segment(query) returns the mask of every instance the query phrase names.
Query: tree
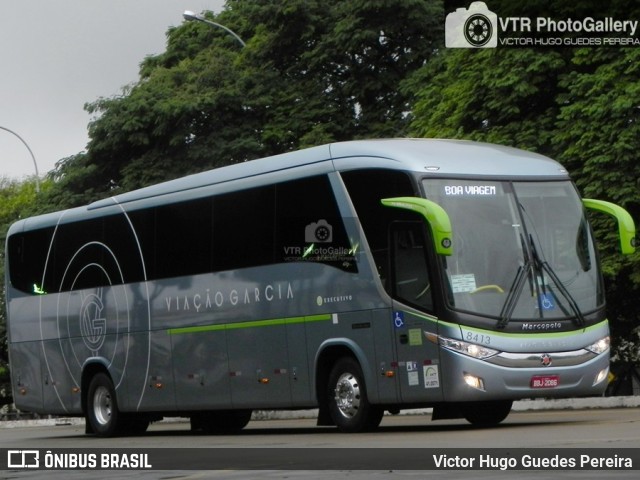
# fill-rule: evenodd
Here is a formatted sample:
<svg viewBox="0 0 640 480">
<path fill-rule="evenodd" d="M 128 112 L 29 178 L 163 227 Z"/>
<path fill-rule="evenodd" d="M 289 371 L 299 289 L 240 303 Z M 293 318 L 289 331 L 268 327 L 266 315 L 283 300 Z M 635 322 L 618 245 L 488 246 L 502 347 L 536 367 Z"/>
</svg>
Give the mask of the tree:
<svg viewBox="0 0 640 480">
<path fill-rule="evenodd" d="M 85 107 L 94 116 L 89 128 L 90 141 L 86 153 L 63 161 L 56 175 L 58 182 L 66 191 L 58 196 L 74 202 L 83 199 L 83 192 L 89 189 L 94 197 L 105 196 L 214 167 L 328 142 L 367 136 L 401 135 L 406 132 L 410 96 L 397 87 L 405 78 L 430 58 L 443 32 L 441 0 L 419 1 L 384 0 L 328 3 L 317 0 L 290 0 L 283 2 L 269 2 L 229 0 L 224 11 L 210 18 L 236 31 L 246 43 L 244 49 L 227 33 L 196 21 L 168 30 L 167 52 L 143 60 L 139 81 L 123 90 L 121 97 L 99 99 Z"/>
<path fill-rule="evenodd" d="M 558 77 L 564 70 L 566 63 L 566 53 L 561 51 L 542 52 L 530 49 L 497 49 L 471 50 L 457 49 L 443 52 L 408 81 L 404 87 L 415 91 L 416 101 L 412 112 L 411 135 L 422 137 L 440 137 L 463 138 L 513 146 L 549 154 L 553 153 L 551 142 L 554 122 L 559 110 L 553 94 L 557 87 Z"/>
<path fill-rule="evenodd" d="M 612 201 L 626 208 L 638 223 L 640 219 L 640 168 L 637 157 L 640 146 L 640 51 L 636 48 L 577 50 L 572 60 L 575 68 L 563 77 L 560 84 L 563 93 L 557 97 L 561 108 L 554 137 L 559 151 L 558 158 L 574 172 L 574 178 L 585 196 Z M 613 322 L 613 330 L 617 339 L 632 339 L 640 317 L 637 299 L 640 294 L 640 250 L 630 256 L 620 256 L 615 226 L 612 219 L 592 215 L 592 223 L 601 241 L 604 253 L 602 257 L 607 283 L 609 313 Z M 635 358 L 640 357 L 640 344 L 635 343 Z"/>
</svg>

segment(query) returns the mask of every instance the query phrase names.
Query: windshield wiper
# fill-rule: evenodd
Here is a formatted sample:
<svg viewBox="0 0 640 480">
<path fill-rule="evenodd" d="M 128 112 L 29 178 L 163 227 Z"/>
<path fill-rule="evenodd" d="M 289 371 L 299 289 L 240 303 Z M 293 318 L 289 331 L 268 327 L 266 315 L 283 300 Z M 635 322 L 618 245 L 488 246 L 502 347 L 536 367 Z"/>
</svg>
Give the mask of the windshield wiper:
<svg viewBox="0 0 640 480">
<path fill-rule="evenodd" d="M 530 235 L 530 243 L 531 253 L 533 257 L 534 265 L 533 265 L 537 272 L 546 273 L 552 280 L 554 284 L 568 303 L 572 313 L 574 314 L 575 323 L 579 326 L 584 326 L 586 322 L 584 317 L 577 303 L 571 294 L 566 288 L 555 272 L 545 259 L 544 262 L 539 256 L 533 239 Z M 559 301 L 558 297 L 554 292 L 549 285 L 549 289 L 553 295 L 558 301 L 559 306 L 565 315 L 569 314 L 565 307 Z M 546 296 L 546 286 L 543 279 L 541 287 Z M 539 308 L 543 308 L 541 304 Z"/>
<path fill-rule="evenodd" d="M 527 278 L 530 274 L 532 269 L 532 262 L 528 254 L 528 251 L 525 245 L 525 241 L 524 236 L 520 232 L 520 238 L 523 251 L 526 257 L 524 265 L 518 267 L 515 278 L 510 287 L 508 295 L 502 308 L 500 314 L 500 318 L 496 326 L 499 329 L 504 329 L 510 321 L 516 306 L 525 282 Z"/>
<path fill-rule="evenodd" d="M 521 234 L 522 249 L 526 256 L 525 265 L 519 266 L 500 314 L 500 318 L 495 328 L 504 329 L 510 321 L 527 278 L 531 279 L 531 294 L 539 299 L 539 307 L 541 311 L 541 318 L 543 306 L 541 294 L 547 296 L 547 288 L 557 301 L 560 308 L 567 317 L 571 311 L 578 326 L 584 326 L 586 321 L 577 303 L 547 261 L 543 261 L 539 255 L 534 240 L 530 234 L 529 239 L 529 249 L 525 248 L 525 237 Z M 543 272 L 551 279 L 559 292 L 569 304 L 570 312 L 560 301 L 558 296 L 551 287 L 544 283 Z M 542 281 L 538 281 L 538 276 L 542 277 Z M 527 254 L 531 251 L 531 257 Z"/>
<path fill-rule="evenodd" d="M 509 322 L 517 304 L 518 299 L 529 271 L 531 267 L 529 263 L 528 263 L 523 266 L 519 266 L 515 277 L 506 300 L 500 313 L 500 318 L 496 326 L 499 329 L 504 329 Z"/>
</svg>

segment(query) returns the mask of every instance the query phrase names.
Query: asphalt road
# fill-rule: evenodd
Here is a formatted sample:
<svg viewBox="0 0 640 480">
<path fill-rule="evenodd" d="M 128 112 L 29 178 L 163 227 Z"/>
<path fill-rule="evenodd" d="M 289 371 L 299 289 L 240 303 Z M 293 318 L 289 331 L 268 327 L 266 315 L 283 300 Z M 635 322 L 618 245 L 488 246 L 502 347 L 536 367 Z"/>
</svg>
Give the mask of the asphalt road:
<svg viewBox="0 0 640 480">
<path fill-rule="evenodd" d="M 611 409 L 514 412 L 498 427 L 487 429 L 473 427 L 463 420 L 431 422 L 429 415 L 386 416 L 377 432 L 353 435 L 341 434 L 332 428 L 317 427 L 312 419 L 253 421 L 238 435 L 206 435 L 190 433 L 188 422 L 172 422 L 153 424 L 144 436 L 104 439 L 84 435 L 84 425 L 40 426 L 0 428 L 0 449 L 87 449 L 91 451 L 124 448 L 142 451 L 146 449 L 206 449 L 193 451 L 206 453 L 216 471 L 197 470 L 107 471 L 30 471 L 15 469 L 0 471 L 0 479 L 29 479 L 33 478 L 62 479 L 108 478 L 113 479 L 197 479 L 210 478 L 224 480 L 251 478 L 302 478 L 310 480 L 338 477 L 353 480 L 386 480 L 424 478 L 517 478 L 523 480 L 553 478 L 639 478 L 640 471 L 640 408 Z M 561 469 L 539 470 L 531 468 L 515 471 L 484 471 L 455 468 L 453 457 L 467 452 L 453 449 L 470 449 L 470 455 L 499 452 L 521 457 L 525 453 L 568 456 L 588 455 L 595 458 L 605 457 L 611 459 L 628 456 L 629 452 L 634 456 L 634 470 L 602 468 L 598 470 Z M 435 470 L 412 469 L 416 455 L 448 455 L 452 468 Z M 305 457 L 314 461 L 296 463 L 296 459 Z"/>
</svg>

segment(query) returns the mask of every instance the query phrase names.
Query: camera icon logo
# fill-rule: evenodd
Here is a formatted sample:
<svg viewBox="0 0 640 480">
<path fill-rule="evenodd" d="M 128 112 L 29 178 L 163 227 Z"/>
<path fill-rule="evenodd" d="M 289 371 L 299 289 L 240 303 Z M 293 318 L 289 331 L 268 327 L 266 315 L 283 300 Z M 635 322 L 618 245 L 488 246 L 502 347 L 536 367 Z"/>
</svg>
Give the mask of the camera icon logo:
<svg viewBox="0 0 640 480">
<path fill-rule="evenodd" d="M 332 242 L 333 232 L 333 228 L 325 219 L 321 219 L 317 222 L 313 222 L 309 224 L 305 227 L 305 242 L 310 243 L 325 243 Z"/>
<path fill-rule="evenodd" d="M 480 1 L 476 1 L 471 3 L 468 9 L 463 8 L 459 8 L 454 12 L 449 13 L 446 18 L 445 27 L 445 46 L 448 48 L 497 48 L 497 34 L 498 18 L 496 13 L 490 11 L 485 3 Z"/>
</svg>

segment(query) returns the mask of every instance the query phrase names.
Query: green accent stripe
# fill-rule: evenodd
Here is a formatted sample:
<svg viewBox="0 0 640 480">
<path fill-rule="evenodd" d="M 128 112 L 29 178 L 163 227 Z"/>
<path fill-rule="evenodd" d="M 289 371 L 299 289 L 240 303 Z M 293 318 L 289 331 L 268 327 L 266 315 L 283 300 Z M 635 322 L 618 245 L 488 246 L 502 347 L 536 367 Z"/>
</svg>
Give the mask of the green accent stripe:
<svg viewBox="0 0 640 480">
<path fill-rule="evenodd" d="M 490 334 L 494 336 L 499 336 L 507 338 L 526 338 L 530 339 L 553 338 L 560 338 L 578 335 L 601 328 L 609 322 L 606 319 L 599 323 L 583 329 L 562 332 L 528 333 L 502 332 L 490 329 L 484 329 L 442 321 L 434 317 L 431 317 L 412 312 L 404 312 L 426 321 L 437 323 L 451 327 L 461 328 L 478 333 L 486 334 Z"/>
<path fill-rule="evenodd" d="M 608 323 L 608 319 L 604 321 L 586 328 L 569 331 L 559 332 L 535 333 L 517 333 L 501 332 L 493 330 L 487 330 L 465 326 L 460 326 L 463 328 L 473 332 L 489 334 L 489 333 L 494 336 L 499 336 L 503 337 L 536 339 L 569 337 L 579 335 L 601 328 Z"/>
<path fill-rule="evenodd" d="M 332 315 L 328 314 L 322 314 L 320 315 L 315 315 L 303 317 L 305 323 L 309 322 L 324 321 L 332 320 Z M 293 323 L 301 323 L 299 322 L 290 322 Z"/>
<path fill-rule="evenodd" d="M 279 319 L 271 319 L 243 322 L 228 323 L 197 326 L 172 328 L 167 330 L 169 335 L 187 334 L 239 329 L 254 328 L 298 324 L 321 321 L 328 321 L 332 319 L 332 314 L 315 315 L 298 317 L 291 317 Z"/>
</svg>

